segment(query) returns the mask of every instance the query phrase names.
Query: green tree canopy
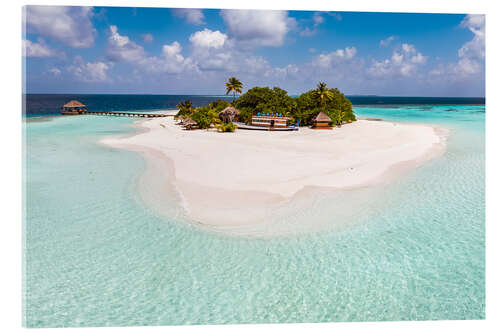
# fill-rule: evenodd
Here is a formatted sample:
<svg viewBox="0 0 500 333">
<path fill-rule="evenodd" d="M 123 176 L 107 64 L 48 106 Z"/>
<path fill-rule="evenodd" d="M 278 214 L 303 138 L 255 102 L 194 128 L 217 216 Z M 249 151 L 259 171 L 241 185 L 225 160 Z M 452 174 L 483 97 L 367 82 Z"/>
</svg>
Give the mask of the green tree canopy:
<svg viewBox="0 0 500 333">
<path fill-rule="evenodd" d="M 287 91 L 277 87 L 272 88 L 266 87 L 254 87 L 238 98 L 234 103 L 235 107 L 239 109 L 241 113 L 240 113 L 239 118 L 244 121 L 249 121 L 252 115 L 261 112 L 278 112 L 288 116 L 295 106 L 294 100 L 287 94 Z"/>
<path fill-rule="evenodd" d="M 334 125 L 339 125 L 343 122 L 355 121 L 356 119 L 352 107 L 352 103 L 336 87 L 332 89 L 327 89 L 328 94 L 321 90 L 323 95 L 328 96 L 320 99 L 318 89 L 309 91 L 300 95 L 296 100 L 296 104 L 297 106 L 293 113 L 293 117 L 301 122 L 302 125 L 311 125 L 314 117 L 321 111 L 325 112 L 332 120 Z"/>
</svg>

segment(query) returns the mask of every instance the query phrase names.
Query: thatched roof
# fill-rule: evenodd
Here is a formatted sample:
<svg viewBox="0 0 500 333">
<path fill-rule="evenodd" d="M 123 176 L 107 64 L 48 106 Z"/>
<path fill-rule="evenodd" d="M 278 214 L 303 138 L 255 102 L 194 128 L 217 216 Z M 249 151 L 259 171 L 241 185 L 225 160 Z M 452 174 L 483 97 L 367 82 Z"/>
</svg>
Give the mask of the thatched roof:
<svg viewBox="0 0 500 333">
<path fill-rule="evenodd" d="M 71 100 L 71 101 L 65 104 L 64 107 L 85 107 L 85 105 L 81 103 L 80 102 L 75 100 Z"/>
<path fill-rule="evenodd" d="M 221 111 L 220 110 L 219 115 L 224 116 L 232 116 L 239 115 L 241 111 L 231 106 L 230 106 L 228 107 L 227 107 Z"/>
<path fill-rule="evenodd" d="M 332 121 L 330 117 L 325 113 L 321 111 L 313 120 L 316 122 L 330 122 Z"/>
<path fill-rule="evenodd" d="M 190 118 L 187 117 L 183 119 L 183 125 L 188 126 L 197 125 L 197 122 Z"/>
</svg>

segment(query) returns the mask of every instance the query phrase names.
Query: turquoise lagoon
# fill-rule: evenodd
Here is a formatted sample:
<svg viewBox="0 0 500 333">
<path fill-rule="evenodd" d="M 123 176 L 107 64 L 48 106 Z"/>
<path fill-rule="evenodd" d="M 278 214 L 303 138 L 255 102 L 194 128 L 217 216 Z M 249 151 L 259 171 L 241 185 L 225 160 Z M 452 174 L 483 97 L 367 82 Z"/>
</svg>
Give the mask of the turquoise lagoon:
<svg viewBox="0 0 500 333">
<path fill-rule="evenodd" d="M 428 105 L 416 106 L 355 107 L 358 116 L 405 122 L 432 123 L 450 130 L 446 153 L 375 191 L 377 195 L 349 193 L 350 207 L 359 207 L 351 218 L 353 222 L 344 228 L 302 233 L 294 236 L 266 238 L 224 235 L 199 229 L 178 219 L 161 217 L 141 201 L 136 190 L 137 179 L 145 167 L 145 161 L 136 153 L 114 149 L 96 144 L 103 136 L 132 133 L 131 119 L 88 116 L 69 117 L 25 118 L 25 185 L 23 323 L 28 327 L 107 326 L 253 323 L 481 319 L 485 317 L 485 152 L 484 105 Z M 315 205 L 324 208 L 322 218 L 334 221 L 344 202 L 323 196 Z M 304 225 L 316 217 L 303 211 L 299 220 Z"/>
</svg>

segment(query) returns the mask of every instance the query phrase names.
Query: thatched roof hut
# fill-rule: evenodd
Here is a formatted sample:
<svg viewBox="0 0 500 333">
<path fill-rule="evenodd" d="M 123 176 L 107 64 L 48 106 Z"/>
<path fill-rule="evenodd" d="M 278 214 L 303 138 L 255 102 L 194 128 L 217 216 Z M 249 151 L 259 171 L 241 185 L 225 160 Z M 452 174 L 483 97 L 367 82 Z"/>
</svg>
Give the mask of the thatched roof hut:
<svg viewBox="0 0 500 333">
<path fill-rule="evenodd" d="M 321 111 L 313 120 L 313 128 L 320 129 L 330 129 L 332 128 L 331 125 L 332 120 L 331 119 L 327 114 Z"/>
<path fill-rule="evenodd" d="M 223 121 L 228 122 L 232 122 L 234 118 L 238 116 L 240 114 L 240 110 L 236 109 L 235 107 L 229 106 L 219 112 L 219 116 Z"/>
<path fill-rule="evenodd" d="M 62 107 L 85 107 L 85 105 L 81 103 L 80 102 L 75 100 L 71 100 L 71 101 L 67 103 Z"/>
<path fill-rule="evenodd" d="M 61 110 L 62 114 L 71 114 L 69 115 L 78 114 L 87 111 L 86 106 L 78 101 L 74 100 L 72 100 L 62 106 Z"/>
<path fill-rule="evenodd" d="M 192 129 L 197 127 L 197 122 L 190 118 L 187 117 L 183 119 L 183 125 L 185 129 Z"/>
<path fill-rule="evenodd" d="M 182 125 L 184 120 L 185 120 L 185 116 L 181 115 L 179 116 L 176 118 L 175 118 L 178 122 L 178 124 Z"/>
</svg>

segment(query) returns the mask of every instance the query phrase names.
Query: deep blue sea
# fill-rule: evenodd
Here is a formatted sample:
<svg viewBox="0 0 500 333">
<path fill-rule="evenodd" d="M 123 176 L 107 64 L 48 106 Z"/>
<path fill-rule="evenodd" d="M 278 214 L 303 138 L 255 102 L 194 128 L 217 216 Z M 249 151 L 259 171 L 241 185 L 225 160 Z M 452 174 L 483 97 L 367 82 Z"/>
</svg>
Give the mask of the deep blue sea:
<svg viewBox="0 0 500 333">
<path fill-rule="evenodd" d="M 320 215 L 335 220 L 337 212 L 344 212 L 346 199 L 355 209 L 352 226 L 296 236 L 260 239 L 211 233 L 179 221 L 177 217 L 158 216 L 137 195 L 137 182 L 147 163 L 136 153 L 100 145 L 98 141 L 106 136 L 134 133 L 131 125 L 136 119 L 115 117 L 77 116 L 58 116 L 61 105 L 71 99 L 78 99 L 94 110 L 158 110 L 175 108 L 178 101 L 188 98 L 197 106 L 221 98 L 213 96 L 56 95 L 27 95 L 24 123 L 24 228 L 23 321 L 27 327 L 55 327 L 259 323 L 358 321 L 484 319 L 485 313 L 485 99 L 452 98 L 352 97 L 357 116 L 404 122 L 432 124 L 449 129 L 446 152 L 387 185 L 347 193 L 337 200 L 324 196 L 314 197 L 314 215 L 306 209 L 300 213 L 304 223 Z"/>
<path fill-rule="evenodd" d="M 75 99 L 87 105 L 88 109 L 94 111 L 128 111 L 133 110 L 150 111 L 174 109 L 179 102 L 188 99 L 197 107 L 208 104 L 218 99 L 224 99 L 231 102 L 233 97 L 223 96 L 183 95 L 86 95 L 75 94 L 73 95 L 65 94 L 28 94 L 23 96 L 23 115 L 30 116 L 53 115 L 59 115 L 61 106 L 71 100 Z M 404 105 L 484 105 L 486 99 L 482 98 L 428 97 L 391 97 L 369 96 L 348 96 L 354 105 L 375 105 L 379 106 Z"/>
</svg>

